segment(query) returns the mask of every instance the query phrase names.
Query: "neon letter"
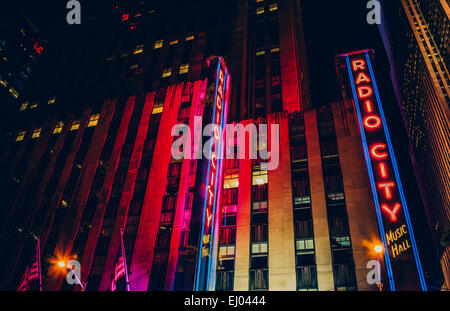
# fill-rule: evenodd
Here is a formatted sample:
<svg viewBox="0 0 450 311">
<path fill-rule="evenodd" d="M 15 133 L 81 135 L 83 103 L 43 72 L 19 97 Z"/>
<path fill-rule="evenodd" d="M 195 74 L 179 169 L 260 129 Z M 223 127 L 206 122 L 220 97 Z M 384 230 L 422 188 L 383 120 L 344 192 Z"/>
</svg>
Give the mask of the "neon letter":
<svg viewBox="0 0 450 311">
<path fill-rule="evenodd" d="M 390 216 L 392 221 L 396 221 L 397 217 L 396 215 L 398 212 L 401 206 L 399 203 L 396 203 L 393 210 L 391 210 L 387 204 L 383 204 L 382 207 L 383 210 L 387 212 Z"/>
<path fill-rule="evenodd" d="M 387 199 L 391 199 L 392 198 L 392 194 L 390 188 L 395 186 L 394 182 L 385 182 L 387 183 L 382 183 L 378 184 L 378 188 L 381 189 L 383 189 L 384 187 L 386 197 Z"/>
<path fill-rule="evenodd" d="M 366 98 L 372 96 L 373 92 L 373 89 L 369 86 L 362 86 L 357 88 L 358 94 L 360 99 Z"/>
<path fill-rule="evenodd" d="M 369 115 L 371 116 L 367 116 L 364 120 L 364 123 L 365 127 L 370 129 L 374 129 L 378 128 L 381 124 L 381 120 L 378 116 L 374 115 Z"/>
<path fill-rule="evenodd" d="M 360 73 L 359 73 L 355 82 L 357 84 L 359 84 L 363 82 L 371 82 L 370 78 L 363 72 L 362 72 Z"/>
<path fill-rule="evenodd" d="M 382 153 L 379 153 L 378 150 L 381 149 L 386 149 L 386 145 L 384 144 L 377 144 L 373 146 L 372 147 L 370 151 L 373 157 L 377 159 L 385 159 L 389 156 L 388 155 L 386 152 Z"/>
<path fill-rule="evenodd" d="M 379 165 L 380 175 L 384 178 L 386 178 L 388 176 L 387 173 L 387 169 L 385 163 L 380 163 Z"/>
</svg>

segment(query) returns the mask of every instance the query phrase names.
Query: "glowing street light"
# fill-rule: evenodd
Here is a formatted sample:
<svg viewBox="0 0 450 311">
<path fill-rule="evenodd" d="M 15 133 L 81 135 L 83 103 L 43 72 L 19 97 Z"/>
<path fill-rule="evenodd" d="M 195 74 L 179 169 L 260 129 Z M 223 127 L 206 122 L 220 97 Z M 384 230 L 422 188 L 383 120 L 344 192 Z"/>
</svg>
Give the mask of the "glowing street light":
<svg viewBox="0 0 450 311">
<path fill-rule="evenodd" d="M 383 246 L 379 244 L 375 246 L 374 249 L 377 254 L 377 259 L 378 273 L 379 281 L 378 286 L 380 291 L 382 291 L 381 274 L 380 261 L 379 257 L 381 252 L 382 254 L 383 250 Z"/>
<path fill-rule="evenodd" d="M 382 252 L 383 250 L 383 246 L 381 245 L 376 245 L 374 248 L 375 252 L 378 254 Z"/>
<path fill-rule="evenodd" d="M 71 271 L 73 274 L 78 284 L 81 286 L 83 292 L 84 290 L 85 292 L 85 284 L 83 284 L 76 273 L 73 269 L 73 266 L 67 263 L 67 264 L 63 261 L 61 260 L 57 262 L 57 264 L 60 268 L 64 268 Z"/>
</svg>

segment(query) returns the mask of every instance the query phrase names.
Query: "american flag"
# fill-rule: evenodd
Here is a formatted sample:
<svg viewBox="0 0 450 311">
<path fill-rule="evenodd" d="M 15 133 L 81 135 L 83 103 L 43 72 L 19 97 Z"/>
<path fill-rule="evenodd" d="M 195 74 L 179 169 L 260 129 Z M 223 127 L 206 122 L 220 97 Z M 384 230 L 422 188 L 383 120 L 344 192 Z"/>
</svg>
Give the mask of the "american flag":
<svg viewBox="0 0 450 311">
<path fill-rule="evenodd" d="M 122 290 L 124 284 L 124 280 L 121 280 L 125 275 L 124 263 L 123 259 L 122 250 L 120 247 L 118 258 L 116 261 L 114 269 L 114 273 L 111 285 L 111 291 Z M 118 284 L 119 279 L 120 281 Z"/>
<path fill-rule="evenodd" d="M 24 275 L 22 277 L 21 282 L 18 288 L 18 291 L 28 291 L 33 281 L 39 280 L 40 282 L 40 255 L 39 242 L 38 242 L 36 247 L 36 251 L 35 251 L 30 263 L 26 268 Z"/>
<path fill-rule="evenodd" d="M 124 230 L 120 229 L 121 239 L 121 243 L 120 248 L 116 262 L 114 268 L 114 273 L 111 285 L 111 291 L 124 291 L 124 290 L 128 291 L 130 290 L 126 260 L 124 247 L 123 236 L 123 231 Z"/>
</svg>

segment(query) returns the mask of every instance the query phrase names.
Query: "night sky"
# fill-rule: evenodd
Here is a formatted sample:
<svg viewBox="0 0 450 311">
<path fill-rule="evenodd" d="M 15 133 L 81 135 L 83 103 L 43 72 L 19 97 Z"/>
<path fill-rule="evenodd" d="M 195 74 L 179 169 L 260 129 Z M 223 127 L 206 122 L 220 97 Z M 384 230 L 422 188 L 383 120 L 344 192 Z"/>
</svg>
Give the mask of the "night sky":
<svg viewBox="0 0 450 311">
<path fill-rule="evenodd" d="M 374 63 L 374 68 L 395 151 L 408 203 L 416 232 L 416 238 L 426 274 L 434 282 L 433 286 L 439 287 L 441 278 L 438 262 L 433 248 L 424 210 L 421 201 L 408 153 L 408 142 L 397 103 L 395 99 L 389 75 L 389 67 L 377 26 L 367 24 L 366 16 L 369 11 L 366 7 L 367 0 L 324 1 L 312 0 L 303 0 L 302 5 L 309 74 L 312 92 L 312 101 L 315 108 L 340 99 L 340 94 L 336 77 L 334 61 L 335 54 L 349 51 L 369 48 L 375 50 L 376 55 Z M 29 14 L 37 21 L 43 33 L 51 33 L 53 28 L 65 23 L 65 0 L 54 1 L 16 1 L 12 4 L 8 2 L 11 7 L 5 8 L 6 0 L 0 6 L 1 14 Z"/>
</svg>

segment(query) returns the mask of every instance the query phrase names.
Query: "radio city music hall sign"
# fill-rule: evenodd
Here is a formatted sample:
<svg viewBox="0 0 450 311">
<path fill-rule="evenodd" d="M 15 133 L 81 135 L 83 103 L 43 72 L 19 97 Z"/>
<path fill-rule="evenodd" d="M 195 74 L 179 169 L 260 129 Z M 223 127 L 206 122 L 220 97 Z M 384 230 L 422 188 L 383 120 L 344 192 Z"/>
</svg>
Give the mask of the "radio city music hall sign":
<svg viewBox="0 0 450 311">
<path fill-rule="evenodd" d="M 405 289 L 427 289 L 425 282 L 408 210 L 393 149 L 372 67 L 370 50 L 365 50 L 339 55 L 338 59 L 343 61 L 348 72 L 350 85 L 353 96 L 355 112 L 357 117 L 372 191 L 381 238 L 385 251 L 384 258 L 390 290 Z"/>
</svg>

